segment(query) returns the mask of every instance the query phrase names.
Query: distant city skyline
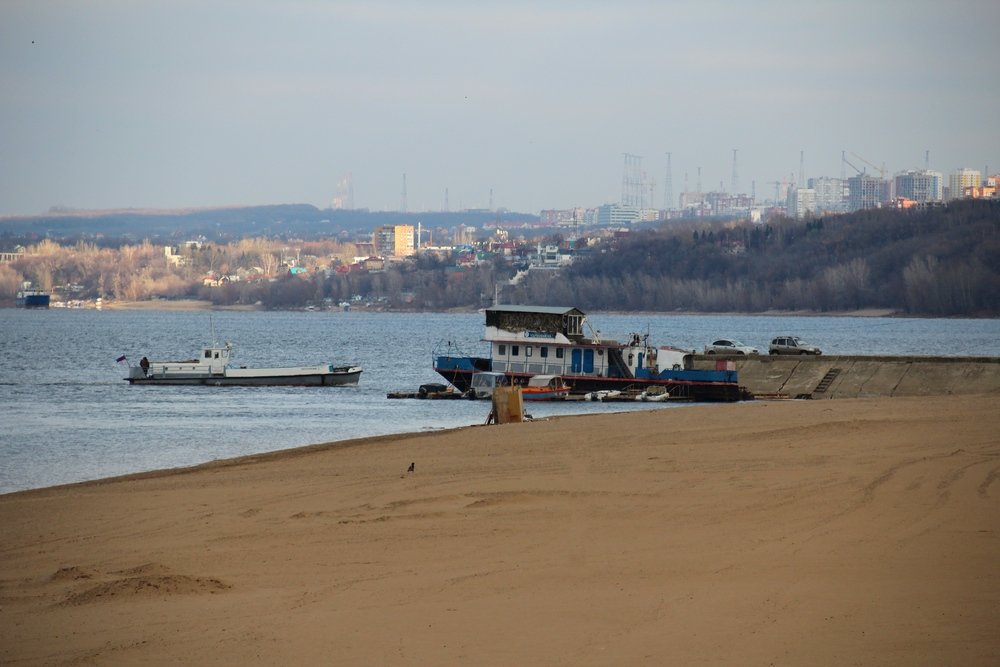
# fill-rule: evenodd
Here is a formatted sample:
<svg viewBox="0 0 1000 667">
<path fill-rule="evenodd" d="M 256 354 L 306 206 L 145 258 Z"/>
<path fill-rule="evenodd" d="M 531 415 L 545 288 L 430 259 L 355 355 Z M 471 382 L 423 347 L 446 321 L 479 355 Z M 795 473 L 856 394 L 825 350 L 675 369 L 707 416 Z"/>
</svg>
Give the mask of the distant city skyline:
<svg viewBox="0 0 1000 667">
<path fill-rule="evenodd" d="M 10 0 L 0 5 L 0 215 L 38 215 L 55 206 L 79 209 L 173 208 L 300 203 L 326 208 L 349 197 L 340 183 L 350 173 L 352 207 L 408 212 L 496 208 L 528 213 L 621 202 L 626 155 L 641 156 L 641 175 L 653 205 L 663 209 L 669 152 L 674 207 L 685 189 L 706 191 L 731 190 L 735 148 L 739 191 L 771 199 L 775 182 L 841 175 L 841 154 L 871 174 L 884 163 L 887 175 L 926 166 L 946 176 L 961 167 L 1000 173 L 1000 135 L 995 128 L 1000 91 L 987 74 L 999 59 L 1000 5 L 964 0 L 948 5 L 919 0 L 903 4 L 854 0 L 791 3 L 772 0 L 749 4 L 728 1 L 581 3 L 430 0 L 418 5 L 392 0 L 368 2 L 217 2 Z"/>
</svg>

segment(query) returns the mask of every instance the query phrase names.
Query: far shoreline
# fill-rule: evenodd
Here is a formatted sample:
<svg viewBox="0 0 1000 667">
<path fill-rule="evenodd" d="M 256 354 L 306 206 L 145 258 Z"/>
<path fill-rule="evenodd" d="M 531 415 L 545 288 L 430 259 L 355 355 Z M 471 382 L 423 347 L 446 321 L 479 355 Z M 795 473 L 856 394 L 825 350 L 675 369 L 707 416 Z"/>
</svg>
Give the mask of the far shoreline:
<svg viewBox="0 0 1000 667">
<path fill-rule="evenodd" d="M 750 311 L 693 311 L 689 310 L 653 311 L 587 310 L 588 313 L 610 315 L 631 315 L 737 317 L 848 317 L 871 318 L 952 319 L 997 319 L 986 316 L 963 315 L 950 317 L 929 317 L 917 315 L 910 315 L 894 309 L 865 308 L 856 310 L 842 311 L 786 310 Z M 201 311 L 206 310 L 248 312 L 297 312 L 306 310 L 300 307 L 267 309 L 257 305 L 216 305 L 207 300 L 191 299 L 158 299 L 154 300 L 126 301 L 104 300 L 101 310 L 170 311 Z M 383 308 L 371 309 L 362 307 L 352 308 L 352 312 L 369 312 L 410 314 L 433 313 L 449 314 L 476 313 L 477 308 L 462 308 L 415 310 Z M 322 309 L 316 312 L 349 312 L 334 308 Z M 12 302 L 0 301 L 0 307 L 14 307 Z M 95 309 L 89 306 L 82 309 Z"/>
<path fill-rule="evenodd" d="M 891 308 L 865 308 L 861 309 L 837 311 L 792 310 L 740 311 L 705 311 L 679 310 L 659 311 L 585 310 L 588 314 L 605 315 L 634 315 L 730 317 L 825 317 L 844 318 L 953 320 L 957 319 L 984 320 L 1000 320 L 1000 316 L 985 314 L 961 314 L 945 316 L 914 314 Z M 174 311 L 265 312 L 307 312 L 306 307 L 293 307 L 268 309 L 256 304 L 215 305 L 210 300 L 190 299 L 161 299 L 134 301 L 104 300 L 99 309 L 91 303 L 66 309 L 71 310 Z M 452 314 L 475 313 L 482 309 L 469 307 L 417 310 L 385 308 L 368 308 L 362 305 L 345 310 L 337 308 L 319 308 L 312 312 L 354 312 L 419 314 L 423 313 Z M 0 310 L 7 308 L 17 308 L 13 299 L 0 299 Z M 61 306 L 52 306 L 48 309 L 61 310 Z"/>
</svg>

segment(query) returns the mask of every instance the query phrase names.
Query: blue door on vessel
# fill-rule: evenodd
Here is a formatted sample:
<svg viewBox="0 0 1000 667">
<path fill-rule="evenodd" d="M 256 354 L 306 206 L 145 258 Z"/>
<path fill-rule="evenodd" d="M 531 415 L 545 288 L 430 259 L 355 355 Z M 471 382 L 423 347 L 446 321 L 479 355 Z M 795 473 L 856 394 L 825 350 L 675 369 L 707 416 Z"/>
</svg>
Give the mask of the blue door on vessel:
<svg viewBox="0 0 1000 667">
<path fill-rule="evenodd" d="M 592 373 L 594 369 L 594 351 L 590 349 L 585 350 L 573 349 L 571 359 L 571 371 L 574 373 Z"/>
</svg>

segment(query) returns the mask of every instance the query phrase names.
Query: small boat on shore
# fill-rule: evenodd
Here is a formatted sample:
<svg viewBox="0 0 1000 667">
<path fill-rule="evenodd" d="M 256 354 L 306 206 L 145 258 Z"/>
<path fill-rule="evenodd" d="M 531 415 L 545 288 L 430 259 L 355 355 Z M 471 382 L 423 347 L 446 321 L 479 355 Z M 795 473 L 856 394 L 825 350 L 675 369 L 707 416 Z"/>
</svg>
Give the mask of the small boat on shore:
<svg viewBox="0 0 1000 667">
<path fill-rule="evenodd" d="M 669 392 L 662 387 L 652 386 L 640 392 L 636 395 L 634 400 L 644 402 L 661 402 L 669 400 L 671 398 Z"/>
<path fill-rule="evenodd" d="M 129 364 L 127 380 L 130 384 L 161 385 L 257 386 L 346 386 L 358 384 L 362 368 L 357 366 L 335 366 L 331 364 L 320 364 L 309 366 L 273 368 L 252 368 L 230 365 L 233 347 L 229 342 L 222 346 L 203 347 L 201 358 L 183 361 L 150 361 L 144 356 L 137 366 Z M 124 355 L 118 358 L 118 362 L 127 361 Z"/>
<path fill-rule="evenodd" d="M 561 377 L 557 375 L 536 375 L 528 379 L 528 385 L 521 387 L 522 397 L 524 401 L 537 401 L 564 400 L 569 397 L 570 387 L 564 383 Z"/>
<path fill-rule="evenodd" d="M 622 394 L 622 390 L 596 390 L 598 391 L 587 392 L 584 396 L 584 400 L 600 402 L 609 401 L 618 399 Z"/>
</svg>

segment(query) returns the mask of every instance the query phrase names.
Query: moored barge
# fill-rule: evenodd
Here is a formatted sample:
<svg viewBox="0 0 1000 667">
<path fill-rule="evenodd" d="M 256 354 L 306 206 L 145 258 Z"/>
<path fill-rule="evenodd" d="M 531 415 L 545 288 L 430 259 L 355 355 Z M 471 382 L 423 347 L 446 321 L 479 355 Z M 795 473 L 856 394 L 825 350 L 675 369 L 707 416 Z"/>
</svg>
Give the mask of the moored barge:
<svg viewBox="0 0 1000 667">
<path fill-rule="evenodd" d="M 46 309 L 50 307 L 50 295 L 44 291 L 26 289 L 18 292 L 16 296 L 15 307 L 30 309 Z"/>
<path fill-rule="evenodd" d="M 233 349 L 231 344 L 227 343 L 223 346 L 204 347 L 200 358 L 183 361 L 150 361 L 144 356 L 137 366 L 129 365 L 126 380 L 132 385 L 195 385 L 218 386 L 353 386 L 358 384 L 363 368 L 356 366 L 337 366 L 327 363 L 308 366 L 273 368 L 251 368 L 229 365 Z M 128 360 L 123 355 L 116 360 L 120 363 Z"/>
<path fill-rule="evenodd" d="M 485 310 L 485 332 L 482 340 L 490 345 L 489 356 L 466 356 L 449 346 L 435 351 L 433 361 L 435 371 L 463 393 L 471 387 L 473 373 L 486 371 L 503 373 L 512 384 L 526 385 L 531 377 L 538 375 L 559 375 L 575 394 L 607 390 L 618 391 L 655 388 L 669 392 L 671 397 L 703 401 L 735 401 L 742 398 L 736 371 L 730 362 L 719 362 L 723 367 L 717 370 L 693 369 L 693 352 L 668 346 L 653 346 L 645 335 L 631 334 L 626 343 L 602 338 L 599 332 L 590 327 L 585 314 L 577 308 L 497 305 Z"/>
</svg>

